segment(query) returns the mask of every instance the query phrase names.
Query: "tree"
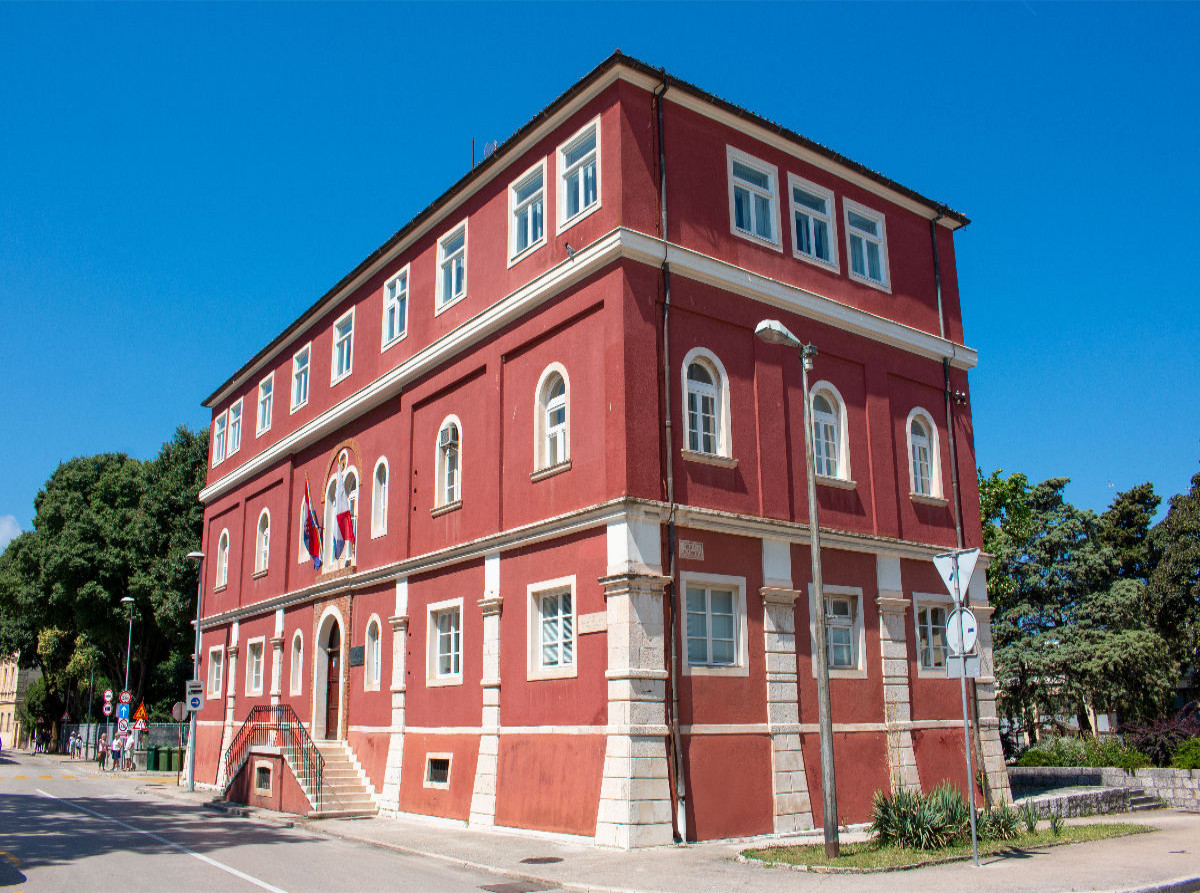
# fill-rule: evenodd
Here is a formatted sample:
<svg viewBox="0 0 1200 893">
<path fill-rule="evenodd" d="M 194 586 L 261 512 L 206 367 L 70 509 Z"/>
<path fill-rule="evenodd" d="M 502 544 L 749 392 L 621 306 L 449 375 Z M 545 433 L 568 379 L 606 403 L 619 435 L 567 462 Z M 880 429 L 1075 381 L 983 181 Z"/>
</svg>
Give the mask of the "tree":
<svg viewBox="0 0 1200 893">
<path fill-rule="evenodd" d="M 1158 627 L 1170 641 L 1173 655 L 1186 666 L 1196 669 L 1200 664 L 1200 472 L 1192 478 L 1190 492 L 1172 497 L 1167 515 L 1153 530 L 1151 536 L 1152 548 L 1158 560 L 1150 578 L 1150 595 Z"/>
</svg>

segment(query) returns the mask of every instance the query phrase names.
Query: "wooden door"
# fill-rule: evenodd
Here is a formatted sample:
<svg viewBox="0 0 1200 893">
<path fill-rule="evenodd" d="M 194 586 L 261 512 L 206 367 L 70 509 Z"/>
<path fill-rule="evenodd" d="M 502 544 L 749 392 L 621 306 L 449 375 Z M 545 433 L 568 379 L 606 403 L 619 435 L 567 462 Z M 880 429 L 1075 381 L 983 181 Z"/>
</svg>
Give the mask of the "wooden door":
<svg viewBox="0 0 1200 893">
<path fill-rule="evenodd" d="M 331 628 L 327 644 L 328 664 L 326 701 L 325 739 L 331 739 L 339 738 L 338 721 L 340 702 L 340 630 L 338 625 L 335 621 Z"/>
</svg>

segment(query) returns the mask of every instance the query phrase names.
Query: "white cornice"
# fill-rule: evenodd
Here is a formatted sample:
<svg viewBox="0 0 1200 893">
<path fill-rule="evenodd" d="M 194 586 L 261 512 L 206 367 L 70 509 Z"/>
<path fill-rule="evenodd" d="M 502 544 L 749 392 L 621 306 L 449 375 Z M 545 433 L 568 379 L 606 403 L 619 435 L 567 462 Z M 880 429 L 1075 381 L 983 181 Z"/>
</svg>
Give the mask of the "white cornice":
<svg viewBox="0 0 1200 893">
<path fill-rule="evenodd" d="M 605 235 L 489 307 L 356 392 L 343 399 L 200 492 L 200 501 L 207 503 L 388 400 L 400 394 L 406 384 L 446 362 L 579 281 L 622 257 L 658 267 L 666 250 L 674 274 L 710 284 L 771 306 L 824 322 L 844 330 L 934 360 L 948 359 L 955 367 L 969 369 L 977 365 L 977 353 L 972 349 L 733 265 L 632 230 L 619 228 Z"/>
</svg>

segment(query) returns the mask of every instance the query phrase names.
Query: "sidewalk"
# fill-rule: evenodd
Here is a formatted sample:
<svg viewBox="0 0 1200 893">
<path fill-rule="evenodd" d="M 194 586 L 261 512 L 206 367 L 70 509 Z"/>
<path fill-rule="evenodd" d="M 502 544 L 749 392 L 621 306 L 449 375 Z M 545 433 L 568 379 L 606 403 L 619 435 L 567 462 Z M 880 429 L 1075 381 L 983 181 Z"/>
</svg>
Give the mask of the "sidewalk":
<svg viewBox="0 0 1200 893">
<path fill-rule="evenodd" d="M 310 833 L 333 836 L 496 873 L 505 879 L 529 881 L 528 886 L 588 893 L 707 893 L 825 891 L 856 893 L 885 889 L 890 893 L 970 890 L 974 893 L 1053 893 L 1060 891 L 1126 891 L 1173 893 L 1200 891 L 1200 814 L 1171 810 L 1099 816 L 1069 821 L 1138 823 L 1161 829 L 1151 834 L 982 858 L 978 869 L 968 861 L 886 874 L 827 875 L 736 862 L 739 851 L 764 842 L 719 842 L 627 852 L 601 849 L 565 838 L 550 838 L 510 831 L 469 829 L 457 823 L 434 819 L 386 818 L 318 821 L 254 808 L 236 810 L 254 820 L 291 824 Z M 202 806 L 212 805 L 212 791 L 187 792 L 174 784 L 175 773 L 125 773 L 139 781 L 142 792 Z M 98 772 L 94 764 L 63 760 L 63 764 Z M 841 835 L 844 842 L 865 838 L 860 832 Z M 819 831 L 805 842 L 821 842 Z"/>
</svg>

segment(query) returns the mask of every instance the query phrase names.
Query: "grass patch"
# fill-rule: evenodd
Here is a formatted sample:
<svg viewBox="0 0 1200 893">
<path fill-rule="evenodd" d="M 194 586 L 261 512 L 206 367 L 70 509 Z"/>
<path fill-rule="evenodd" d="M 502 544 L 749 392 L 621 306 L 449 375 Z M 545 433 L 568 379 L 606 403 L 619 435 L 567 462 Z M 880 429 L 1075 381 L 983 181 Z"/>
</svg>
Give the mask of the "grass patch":
<svg viewBox="0 0 1200 893">
<path fill-rule="evenodd" d="M 770 864 L 783 864 L 829 871 L 877 871 L 896 870 L 971 858 L 971 843 L 934 850 L 921 850 L 899 847 L 881 846 L 873 842 L 842 844 L 840 856 L 834 860 L 826 859 L 823 843 L 794 846 L 777 846 L 743 850 L 742 856 Z M 1002 855 L 1013 851 L 1092 841 L 1151 832 L 1154 828 L 1132 823 L 1096 823 L 1065 826 L 1057 837 L 1048 827 L 1031 833 L 1023 831 L 1011 841 L 979 841 L 979 856 Z"/>
</svg>

